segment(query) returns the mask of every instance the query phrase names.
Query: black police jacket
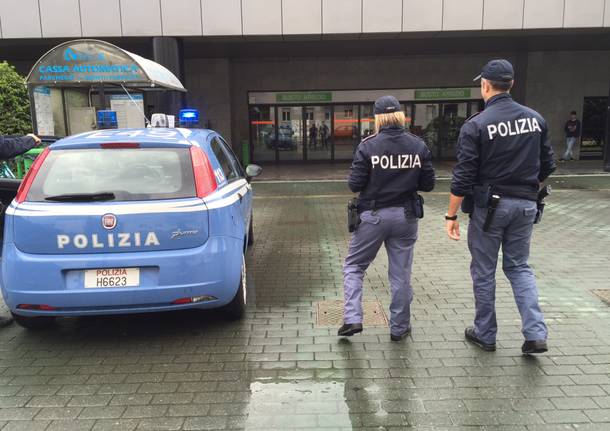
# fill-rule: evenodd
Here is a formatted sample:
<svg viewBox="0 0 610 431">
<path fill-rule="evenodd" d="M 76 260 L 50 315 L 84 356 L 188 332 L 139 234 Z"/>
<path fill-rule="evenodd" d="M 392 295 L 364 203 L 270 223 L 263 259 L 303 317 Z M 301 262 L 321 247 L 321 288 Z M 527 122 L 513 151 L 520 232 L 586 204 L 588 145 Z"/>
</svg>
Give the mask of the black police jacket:
<svg viewBox="0 0 610 431">
<path fill-rule="evenodd" d="M 36 143 L 32 137 L 28 136 L 19 137 L 5 136 L 0 135 L 0 159 L 9 159 L 26 152 L 35 147 Z"/>
<path fill-rule="evenodd" d="M 431 153 L 422 139 L 407 132 L 402 127 L 387 127 L 381 129 L 379 133 L 365 138 L 359 145 L 356 151 L 348 180 L 348 185 L 353 192 L 360 192 L 358 208 L 359 212 L 371 209 L 395 206 L 403 206 L 407 201 L 412 200 L 417 191 L 432 191 L 435 184 L 435 175 L 431 159 Z"/>
<path fill-rule="evenodd" d="M 546 122 L 540 114 L 529 108 L 516 103 L 507 92 L 488 99 L 485 110 L 467 119 L 461 129 L 457 145 L 457 163 L 453 171 L 451 191 L 455 196 L 464 196 L 472 194 L 473 187 L 477 185 L 492 185 L 494 193 L 507 196 L 536 200 L 539 185 L 556 169 L 549 133 Z"/>
</svg>

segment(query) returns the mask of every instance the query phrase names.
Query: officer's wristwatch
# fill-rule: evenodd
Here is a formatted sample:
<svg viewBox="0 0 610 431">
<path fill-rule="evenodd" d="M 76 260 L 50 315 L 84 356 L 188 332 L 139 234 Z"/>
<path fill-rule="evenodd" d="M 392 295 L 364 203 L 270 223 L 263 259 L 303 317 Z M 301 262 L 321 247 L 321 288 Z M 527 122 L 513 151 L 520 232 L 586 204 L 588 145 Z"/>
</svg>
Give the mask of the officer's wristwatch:
<svg viewBox="0 0 610 431">
<path fill-rule="evenodd" d="M 456 214 L 452 216 L 449 216 L 446 212 L 445 216 L 445 220 L 449 221 L 453 221 L 457 220 L 458 216 L 457 214 Z"/>
</svg>

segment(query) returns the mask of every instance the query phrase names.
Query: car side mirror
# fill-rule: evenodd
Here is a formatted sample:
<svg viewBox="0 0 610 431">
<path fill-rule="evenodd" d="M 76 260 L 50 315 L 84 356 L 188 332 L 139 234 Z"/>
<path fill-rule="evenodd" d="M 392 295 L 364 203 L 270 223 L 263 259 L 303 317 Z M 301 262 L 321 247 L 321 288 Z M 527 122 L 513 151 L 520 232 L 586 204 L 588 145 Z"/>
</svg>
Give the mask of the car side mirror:
<svg viewBox="0 0 610 431">
<path fill-rule="evenodd" d="M 263 168 L 258 165 L 254 164 L 251 164 L 246 167 L 246 176 L 248 181 L 249 181 L 253 178 L 259 176 L 262 172 Z"/>
</svg>

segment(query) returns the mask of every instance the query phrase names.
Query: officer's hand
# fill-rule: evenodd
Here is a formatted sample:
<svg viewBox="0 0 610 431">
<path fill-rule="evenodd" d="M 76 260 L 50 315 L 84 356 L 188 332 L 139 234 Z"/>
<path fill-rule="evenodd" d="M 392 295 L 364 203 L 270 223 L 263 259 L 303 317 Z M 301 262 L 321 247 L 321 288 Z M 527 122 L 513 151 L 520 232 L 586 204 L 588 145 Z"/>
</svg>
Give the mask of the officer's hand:
<svg viewBox="0 0 610 431">
<path fill-rule="evenodd" d="M 42 142 L 40 138 L 34 134 L 31 134 L 31 133 L 26 136 L 33 138 L 35 142 L 36 145 L 38 145 Z"/>
<path fill-rule="evenodd" d="M 457 241 L 460 240 L 459 222 L 456 220 L 448 220 L 446 223 L 446 231 L 450 239 Z"/>
</svg>

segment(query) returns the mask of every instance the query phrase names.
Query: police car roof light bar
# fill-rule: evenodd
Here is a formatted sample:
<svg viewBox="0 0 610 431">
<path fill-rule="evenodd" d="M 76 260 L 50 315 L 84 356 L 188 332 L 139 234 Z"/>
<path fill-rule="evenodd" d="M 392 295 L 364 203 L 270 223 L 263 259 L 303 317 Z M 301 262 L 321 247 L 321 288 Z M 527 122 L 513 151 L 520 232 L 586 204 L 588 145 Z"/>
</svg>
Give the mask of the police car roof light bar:
<svg viewBox="0 0 610 431">
<path fill-rule="evenodd" d="M 47 146 L 40 155 L 36 158 L 31 167 L 24 178 L 19 188 L 15 199 L 17 203 L 21 203 L 25 200 L 33 182 L 41 166 L 48 155 L 50 151 Z"/>
<path fill-rule="evenodd" d="M 196 146 L 191 146 L 190 150 L 194 174 L 197 197 L 200 198 L 205 198 L 216 190 L 218 186 L 214 172 L 209 160 L 202 150 L 202 149 Z"/>
</svg>

